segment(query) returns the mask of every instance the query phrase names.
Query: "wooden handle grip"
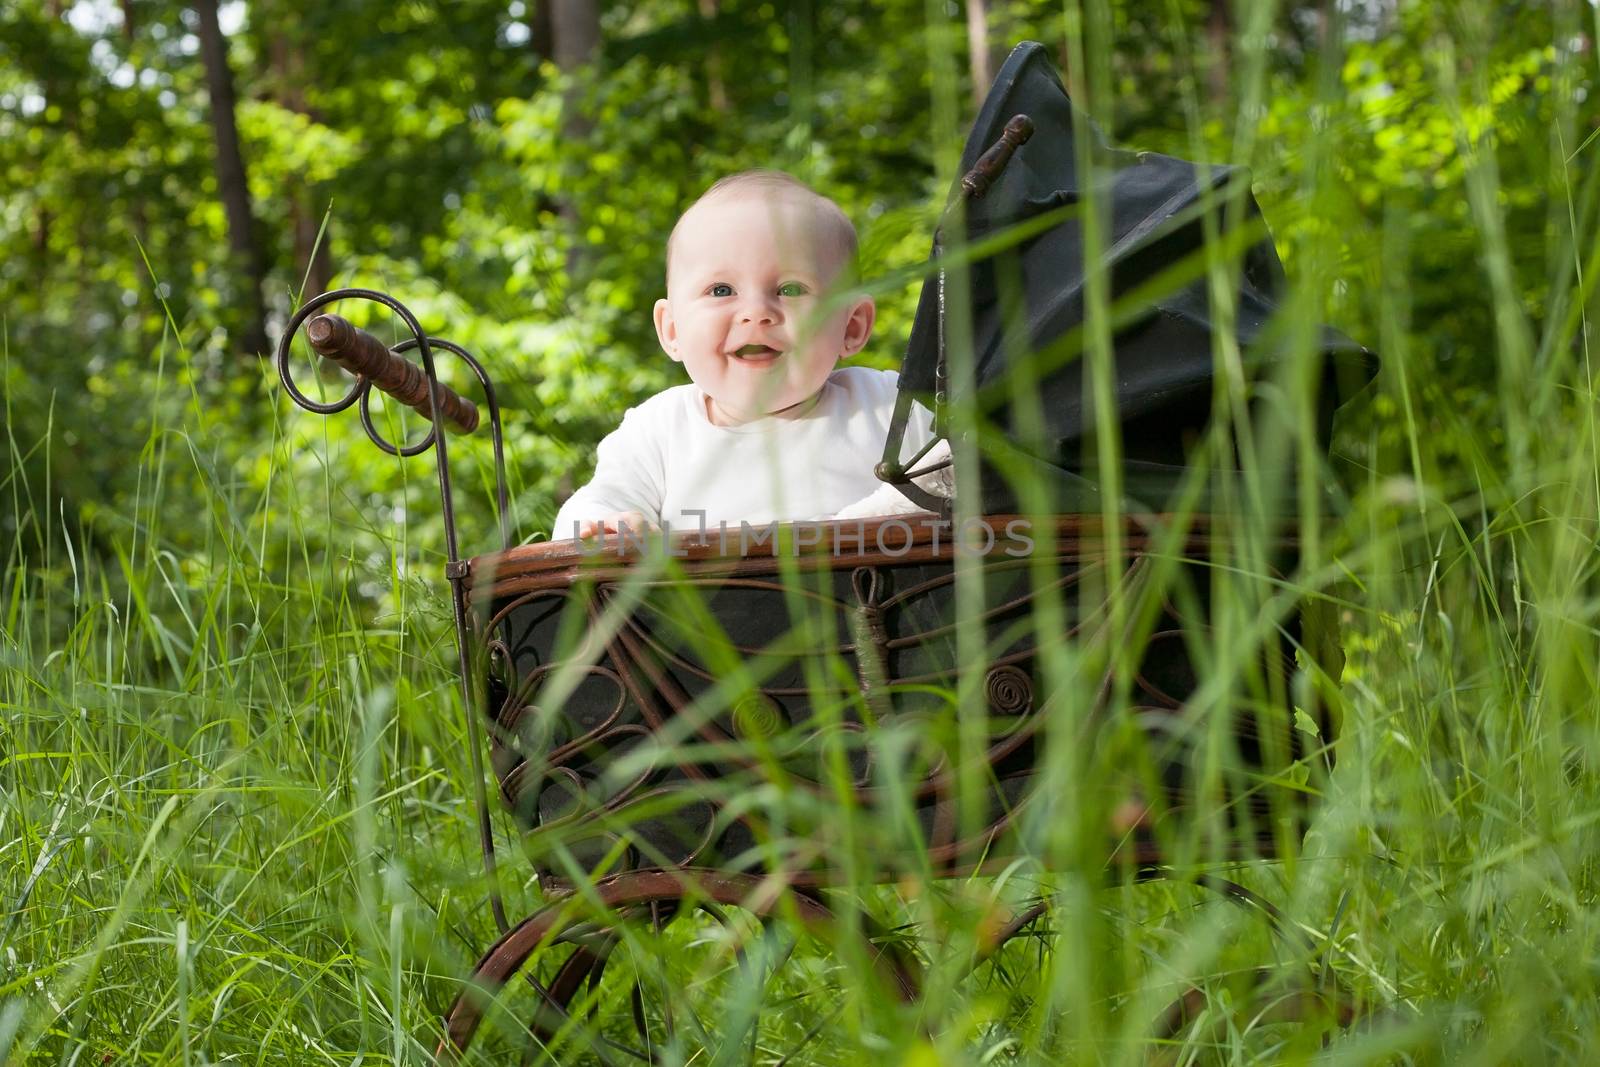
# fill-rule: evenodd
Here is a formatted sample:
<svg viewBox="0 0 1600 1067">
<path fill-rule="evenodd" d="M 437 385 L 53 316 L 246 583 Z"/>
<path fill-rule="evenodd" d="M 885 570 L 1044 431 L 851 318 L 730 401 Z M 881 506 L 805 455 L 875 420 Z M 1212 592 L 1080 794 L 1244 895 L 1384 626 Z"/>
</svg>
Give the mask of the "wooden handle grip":
<svg viewBox="0 0 1600 1067">
<path fill-rule="evenodd" d="M 306 326 L 306 335 L 313 350 L 354 374 L 365 376 L 378 388 L 430 418 L 432 414 L 427 377 L 421 368 L 391 351 L 381 341 L 337 315 L 323 314 L 311 318 Z M 438 387 L 441 419 L 465 434 L 473 432 L 480 421 L 477 406 L 440 383 Z"/>
<path fill-rule="evenodd" d="M 969 199 L 979 199 L 985 194 L 1009 162 L 1015 151 L 1029 140 L 1034 131 L 1034 123 L 1025 115 L 1019 114 L 1012 117 L 1006 126 L 1000 139 L 983 154 L 972 169 L 962 178 L 961 185 Z"/>
</svg>

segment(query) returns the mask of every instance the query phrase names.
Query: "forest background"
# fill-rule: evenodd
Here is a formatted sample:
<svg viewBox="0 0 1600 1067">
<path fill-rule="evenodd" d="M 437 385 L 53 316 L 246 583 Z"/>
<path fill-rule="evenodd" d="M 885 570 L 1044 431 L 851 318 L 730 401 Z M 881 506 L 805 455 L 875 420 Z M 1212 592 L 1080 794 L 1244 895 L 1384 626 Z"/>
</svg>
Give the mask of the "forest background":
<svg viewBox="0 0 1600 1067">
<path fill-rule="evenodd" d="M 717 176 L 754 165 L 786 168 L 836 199 L 859 225 L 866 277 L 885 280 L 871 364 L 897 366 L 937 214 L 983 87 L 1013 42 L 1036 38 L 1054 49 L 1072 95 L 1120 145 L 1246 166 L 1290 277 L 1323 318 L 1384 357 L 1379 383 L 1345 410 L 1334 442 L 1344 507 L 1380 546 L 1350 568 L 1367 607 L 1347 613 L 1354 741 L 1361 783 L 1343 795 L 1388 835 L 1356 864 L 1354 897 L 1320 897 L 1285 875 L 1311 923 L 1342 915 L 1342 946 L 1366 937 L 1365 996 L 1417 1007 L 1390 1046 L 1582 1059 L 1600 1027 L 1593 802 L 1597 793 L 1594 397 L 1587 328 L 1595 271 L 1597 6 L 1580 1 L 1261 0 L 758 2 L 754 0 L 459 0 L 450 4 L 12 0 L 0 6 L 0 362 L 8 461 L 0 465 L 0 947 L 0 1054 L 279 1059 L 297 1063 L 305 1048 L 421 1062 L 438 1012 L 488 932 L 475 882 L 459 709 L 452 706 L 440 523 L 426 460 L 407 467 L 369 447 L 355 422 L 291 412 L 269 350 L 301 299 L 342 284 L 385 290 L 487 363 L 501 389 L 518 538 L 539 537 L 622 410 L 680 375 L 656 349 L 648 307 L 663 288 L 662 246 L 679 210 Z M 493 543 L 483 444 L 465 445 L 457 505 L 469 554 Z M 1027 1047 L 1103 1037 L 1093 1012 Z M 297 373 L 334 397 L 344 385 L 300 354 Z M 923 1039 L 908 1026 L 893 1046 L 914 1059 Z"/>
<path fill-rule="evenodd" d="M 427 328 L 481 354 L 502 386 L 522 535 L 547 528 L 556 492 L 584 474 L 592 445 L 628 405 L 682 376 L 657 352 L 648 306 L 663 289 L 662 244 L 677 212 L 717 176 L 749 166 L 785 167 L 837 199 L 861 229 L 866 277 L 882 277 L 924 259 L 954 157 L 986 82 L 1012 42 L 1030 37 L 1054 43 L 1073 93 L 1120 145 L 1251 166 L 1268 221 L 1292 275 L 1330 226 L 1340 227 L 1338 256 L 1315 266 L 1329 321 L 1377 349 L 1384 221 L 1394 222 L 1408 280 L 1420 411 L 1460 413 L 1493 440 L 1494 314 L 1459 136 L 1491 137 L 1513 282 L 1536 318 L 1550 265 L 1547 231 L 1565 225 L 1567 171 L 1551 169 L 1552 153 L 1574 158 L 1594 128 L 1592 7 L 1555 3 L 1466 6 L 1381 0 L 1241 6 L 1261 42 L 1243 52 L 1240 17 L 1225 0 L 1156 0 L 1077 7 L 1026 3 L 681 3 L 223 4 L 80 3 L 20 1 L 0 14 L 0 132 L 6 193 L 1 265 L 10 425 L 30 487 L 52 486 L 48 523 L 16 507 L 0 516 L 3 542 L 60 538 L 63 525 L 105 552 L 136 490 L 129 463 L 150 438 L 150 405 L 200 406 L 208 423 L 237 430 L 205 441 L 221 477 L 258 478 L 264 414 L 280 401 L 265 354 L 299 297 L 354 283 L 391 292 L 416 310 Z M 885 293 L 871 361 L 896 367 L 918 285 Z M 1088 32 L 1096 70 L 1076 69 L 1064 41 L 1074 19 Z M 351 482 L 382 489 L 393 465 L 352 454 L 356 470 Z M 1238 98 L 1246 58 L 1262 66 L 1250 100 Z M 194 535 L 172 527 L 172 549 L 189 558 Z M 37 451 L 48 426 L 64 448 Z M 1457 95 L 1438 89 L 1447 66 Z"/>
</svg>

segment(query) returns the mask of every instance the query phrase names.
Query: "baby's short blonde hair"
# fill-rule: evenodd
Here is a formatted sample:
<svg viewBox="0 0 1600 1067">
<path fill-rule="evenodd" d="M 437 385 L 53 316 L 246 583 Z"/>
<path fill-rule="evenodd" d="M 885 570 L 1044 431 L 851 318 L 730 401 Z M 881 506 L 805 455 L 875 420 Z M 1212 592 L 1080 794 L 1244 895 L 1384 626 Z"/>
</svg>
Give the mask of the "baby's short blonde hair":
<svg viewBox="0 0 1600 1067">
<path fill-rule="evenodd" d="M 678 232 L 687 217 L 698 207 L 711 201 L 742 194 L 799 194 L 813 204 L 817 215 L 819 232 L 836 246 L 839 266 L 853 274 L 858 248 L 857 234 L 854 226 L 836 202 L 820 194 L 800 180 L 785 172 L 772 169 L 753 169 L 723 177 L 714 183 L 680 215 L 669 236 L 666 255 L 667 272 L 670 279 L 673 246 Z"/>
</svg>

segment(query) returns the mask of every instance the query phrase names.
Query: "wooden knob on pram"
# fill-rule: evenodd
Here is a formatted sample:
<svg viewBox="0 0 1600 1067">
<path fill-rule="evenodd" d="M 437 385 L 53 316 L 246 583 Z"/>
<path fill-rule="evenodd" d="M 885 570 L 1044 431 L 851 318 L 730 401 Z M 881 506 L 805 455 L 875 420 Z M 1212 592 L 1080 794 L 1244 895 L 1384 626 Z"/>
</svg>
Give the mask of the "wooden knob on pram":
<svg viewBox="0 0 1600 1067">
<path fill-rule="evenodd" d="M 392 351 L 379 340 L 338 315 L 322 314 L 311 318 L 306 325 L 306 336 L 313 350 L 354 374 L 364 376 L 384 392 L 431 418 L 432 413 L 427 377 L 423 369 Z M 440 416 L 454 428 L 470 434 L 478 425 L 480 415 L 476 406 L 443 384 L 438 383 Z"/>
<path fill-rule="evenodd" d="M 1009 162 L 1014 152 L 1030 139 L 1034 131 L 1034 123 L 1025 114 L 1019 114 L 1012 117 L 1005 128 L 1000 139 L 981 156 L 975 165 L 961 180 L 961 185 L 968 199 L 979 199 L 986 193 Z"/>
</svg>

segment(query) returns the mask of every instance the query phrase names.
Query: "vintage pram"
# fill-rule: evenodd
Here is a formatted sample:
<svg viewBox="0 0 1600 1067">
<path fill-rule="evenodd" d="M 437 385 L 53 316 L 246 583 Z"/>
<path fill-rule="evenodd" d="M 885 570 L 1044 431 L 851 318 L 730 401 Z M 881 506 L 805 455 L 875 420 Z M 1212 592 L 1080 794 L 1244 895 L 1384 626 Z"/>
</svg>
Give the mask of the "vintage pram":
<svg viewBox="0 0 1600 1067">
<path fill-rule="evenodd" d="M 1256 383 L 1282 370 L 1287 338 L 1270 322 L 1282 271 L 1240 171 L 1109 150 L 1071 105 L 1041 46 L 1022 44 L 1005 63 L 967 141 L 959 184 L 939 228 L 901 376 L 901 407 L 877 472 L 929 509 L 924 514 L 842 523 L 683 533 L 647 543 L 511 543 L 496 393 L 482 365 L 460 347 L 430 336 L 398 301 L 367 290 L 338 290 L 309 301 L 292 319 L 276 354 L 283 385 L 303 408 L 329 415 L 357 403 L 369 437 L 391 455 L 436 450 L 450 583 L 490 899 L 503 936 L 485 953 L 448 1015 L 441 1056 L 466 1049 L 490 1005 L 516 989 L 529 1006 L 520 1024 L 559 1061 L 657 1062 L 684 1030 L 723 1063 L 735 1055 L 788 1063 L 831 1019 L 816 1011 L 775 1051 L 758 1019 L 764 1003 L 709 1022 L 679 1008 L 623 960 L 642 943 L 631 930 L 657 930 L 686 916 L 723 933 L 684 939 L 724 958 L 724 981 L 768 988 L 802 935 L 774 936 L 774 927 L 824 930 L 832 952 L 867 967 L 888 994 L 913 999 L 926 979 L 914 935 L 885 929 L 827 894 L 830 886 L 999 872 L 1044 846 L 1061 804 L 1030 789 L 1042 759 L 1072 762 L 1074 746 L 1104 743 L 1110 720 L 1137 725 L 1146 762 L 1117 777 L 1079 783 L 1104 818 L 1107 854 L 1138 878 L 1163 874 L 1175 828 L 1201 821 L 1226 837 L 1223 854 L 1272 855 L 1302 809 L 1294 765 L 1329 752 L 1292 724 L 1291 705 L 1320 717 L 1304 681 L 1337 668 L 1328 633 L 1310 642 L 1287 584 L 1252 618 L 1229 617 L 1248 653 L 1224 697 L 1201 698 L 1195 653 L 1211 642 L 1213 569 L 1256 570 L 1267 587 L 1296 568 L 1293 520 L 1254 540 L 1241 535 L 1249 481 L 1192 460 L 1216 408 L 1212 274 L 1188 267 L 1203 253 L 1206 218 L 1242 249 L 1227 329 Z M 483 389 L 493 443 L 504 550 L 463 560 L 457 546 L 445 427 L 472 432 L 478 408 L 438 382 L 432 360 L 441 348 L 465 361 Z M 1114 317 L 1114 367 L 1099 398 L 1077 355 L 1087 349 L 1080 137 L 1094 139 L 1103 227 L 1097 245 Z M 546 904 L 513 926 L 500 901 L 480 753 L 483 722 L 500 794 L 528 835 Z M 899 439 L 913 398 L 930 402 L 958 461 L 970 455 L 978 489 L 958 480 L 954 499 L 923 489 Z M 1316 327 L 1319 443 L 1330 437 L 1335 378 L 1363 382 L 1373 371 L 1368 353 L 1332 331 Z M 319 405 L 296 388 L 288 368 L 291 340 L 303 324 L 312 349 L 359 376 L 342 400 Z M 367 404 L 373 384 L 432 418 L 426 438 L 401 448 L 377 433 Z M 414 336 L 391 348 L 322 308 L 355 297 L 390 307 Z M 968 956 L 973 968 L 1046 912 L 1044 902 L 1024 902 L 988 917 Z M 1121 430 L 1117 493 L 1107 494 L 1093 409 L 1110 404 Z M 1194 754 L 1224 715 L 1228 774 L 1210 777 Z M 1274 917 L 1272 905 L 1230 881 L 1209 883 Z M 1270 402 L 1252 396 L 1236 418 L 1270 418 Z M 1254 457 L 1293 509 L 1291 480 Z M 1226 430 L 1227 444 L 1249 462 L 1248 445 Z M 814 965 L 793 981 L 825 986 Z"/>
</svg>

